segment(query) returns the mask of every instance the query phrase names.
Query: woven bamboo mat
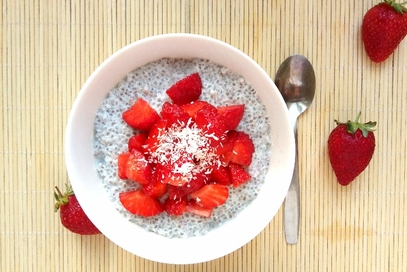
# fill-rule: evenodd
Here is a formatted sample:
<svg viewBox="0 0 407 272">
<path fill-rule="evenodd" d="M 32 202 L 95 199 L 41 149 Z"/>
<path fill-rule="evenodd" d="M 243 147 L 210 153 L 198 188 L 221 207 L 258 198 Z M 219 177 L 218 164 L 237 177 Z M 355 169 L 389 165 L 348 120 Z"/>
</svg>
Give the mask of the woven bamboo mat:
<svg viewBox="0 0 407 272">
<path fill-rule="evenodd" d="M 407 125 L 407 45 L 405 40 L 392 56 L 382 64 L 373 64 L 364 53 L 360 35 L 360 26 L 364 12 L 377 1 L 371 0 L 293 1 L 265 0 L 202 0 L 142 0 L 138 1 L 80 0 L 65 1 L 61 0 L 1 0 L 0 27 L 1 38 L 0 113 L 0 271 L 215 271 L 405 271 L 407 267 L 407 176 L 405 171 L 407 147 L 403 133 Z M 259 63 L 273 78 L 279 64 L 290 54 L 299 53 L 308 57 L 314 65 L 317 77 L 317 95 L 311 107 L 299 120 L 299 145 L 302 210 L 299 244 L 287 245 L 284 238 L 282 208 L 273 221 L 252 241 L 235 252 L 214 261 L 192 265 L 168 265 L 145 260 L 124 251 L 103 236 L 83 237 L 71 234 L 62 227 L 53 211 L 53 187 L 67 182 L 63 145 L 66 121 L 76 95 L 91 72 L 108 56 L 125 45 L 148 36 L 171 32 L 186 32 L 207 35 L 229 43 L 246 53 Z M 378 121 L 377 148 L 371 164 L 355 182 L 345 188 L 338 185 L 328 161 L 326 142 L 330 131 L 335 125 L 333 119 L 352 120 L 361 109 L 363 121 Z"/>
</svg>

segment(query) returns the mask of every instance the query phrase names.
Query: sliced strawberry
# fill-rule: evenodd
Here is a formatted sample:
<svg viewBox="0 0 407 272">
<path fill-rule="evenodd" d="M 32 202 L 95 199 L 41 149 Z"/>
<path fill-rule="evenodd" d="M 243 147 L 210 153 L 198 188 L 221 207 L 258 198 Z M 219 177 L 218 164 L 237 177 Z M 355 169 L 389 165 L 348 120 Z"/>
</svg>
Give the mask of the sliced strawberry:
<svg viewBox="0 0 407 272">
<path fill-rule="evenodd" d="M 225 165 L 228 165 L 230 161 L 232 155 L 233 147 L 234 144 L 229 137 L 226 137 L 226 140 L 220 143 L 219 144 L 216 148 L 215 152 L 219 157 L 220 161 Z"/>
<path fill-rule="evenodd" d="M 147 134 L 143 133 L 139 133 L 131 137 L 128 142 L 128 150 L 131 151 L 134 149 L 135 149 L 143 153 L 143 155 L 145 151 L 143 147 L 147 138 Z"/>
<path fill-rule="evenodd" d="M 127 179 L 126 172 L 128 158 L 130 157 L 131 153 L 129 152 L 124 152 L 126 153 L 119 154 L 118 159 L 118 175 L 120 179 Z"/>
<path fill-rule="evenodd" d="M 169 172 L 167 175 L 166 180 L 165 180 L 169 185 L 176 186 L 182 186 L 189 181 L 188 180 L 188 179 L 183 176 L 182 174 L 178 173 Z"/>
<path fill-rule="evenodd" d="M 187 112 L 192 119 L 195 119 L 195 114 L 206 105 L 210 104 L 209 103 L 205 101 L 197 100 L 195 101 L 193 101 L 190 103 L 185 104 L 181 105 L 181 108 L 186 112 Z"/>
<path fill-rule="evenodd" d="M 230 131 L 228 134 L 228 139 L 233 145 L 233 150 L 225 153 L 224 157 L 232 162 L 245 166 L 249 166 L 251 164 L 252 158 L 254 151 L 254 145 L 249 135 L 243 132 L 239 131 Z"/>
<path fill-rule="evenodd" d="M 141 98 L 138 98 L 135 103 L 131 106 L 129 110 L 123 112 L 122 117 L 125 122 L 130 126 L 136 129 L 147 131 L 159 120 L 160 120 L 160 116 L 158 114 L 151 106 L 148 102 Z"/>
<path fill-rule="evenodd" d="M 142 185 L 142 188 L 145 193 L 150 196 L 155 198 L 159 198 L 163 196 L 164 196 L 168 189 L 168 185 L 162 182 L 161 176 L 161 172 L 154 170 L 151 178 L 148 184 L 146 184 Z"/>
<path fill-rule="evenodd" d="M 195 174 L 194 178 L 193 178 L 188 182 L 181 186 L 169 186 L 169 198 L 178 198 L 183 197 L 201 188 L 206 185 L 208 181 L 208 177 L 204 174 L 202 173 L 198 173 L 200 174 Z"/>
<path fill-rule="evenodd" d="M 125 209 L 131 213 L 141 216 L 148 217 L 154 216 L 159 214 L 165 210 L 162 205 L 157 199 L 147 195 L 140 189 L 132 191 L 125 192 L 119 193 L 119 199 Z"/>
<path fill-rule="evenodd" d="M 194 201 L 189 201 L 186 207 L 186 211 L 193 214 L 207 218 L 208 218 L 211 216 L 213 209 L 214 208 L 205 208 L 201 206 L 195 201 L 193 200 Z"/>
<path fill-rule="evenodd" d="M 195 120 L 198 126 L 202 128 L 204 128 L 210 124 L 211 124 L 211 121 L 217 121 L 217 120 L 219 117 L 217 108 L 211 104 L 209 104 L 209 103 L 205 105 L 199 110 L 195 113 Z"/>
<path fill-rule="evenodd" d="M 128 179 L 135 181 L 141 184 L 148 184 L 151 177 L 151 166 L 147 161 L 144 156 L 141 152 L 137 150 L 133 150 L 130 155 L 127 161 L 126 166 L 126 175 Z"/>
<path fill-rule="evenodd" d="M 196 178 L 196 174 L 192 172 L 194 168 L 195 169 L 196 169 L 196 165 L 193 156 L 190 156 L 192 155 L 185 151 L 179 154 L 179 158 L 174 162 L 168 163 L 166 166 L 172 171 L 169 174 L 170 179 L 168 180 L 168 184 L 175 186 L 182 186 L 189 182 L 194 178 Z"/>
<path fill-rule="evenodd" d="M 190 194 L 190 197 L 196 201 L 202 207 L 210 209 L 221 205 L 225 203 L 229 195 L 229 192 L 228 187 L 218 184 L 208 184 L 206 185 L 200 189 Z"/>
<path fill-rule="evenodd" d="M 237 164 L 231 163 L 229 166 L 229 170 L 231 177 L 232 183 L 235 188 L 247 182 L 251 179 L 251 175 L 241 166 Z"/>
<path fill-rule="evenodd" d="M 167 126 L 167 121 L 168 120 L 162 119 L 153 125 L 150 131 L 143 147 L 147 153 L 153 153 L 158 149 L 159 145 L 159 138 L 166 132 Z"/>
<path fill-rule="evenodd" d="M 217 108 L 212 105 L 206 105 L 200 110 L 196 113 L 195 117 L 195 121 L 197 125 L 204 133 L 210 140 L 211 146 L 215 147 L 219 145 L 220 142 L 222 142 L 226 135 L 227 129 L 225 123 L 221 117 L 218 114 Z"/>
<path fill-rule="evenodd" d="M 188 122 L 190 118 L 189 114 L 186 112 L 178 105 L 167 102 L 165 102 L 162 107 L 161 114 L 162 118 L 167 120 L 168 122 L 168 127 L 170 127 L 174 124 L 177 124 L 183 127 L 185 127 Z"/>
<path fill-rule="evenodd" d="M 185 195 L 184 197 L 176 198 L 172 198 L 168 197 L 165 201 L 164 204 L 164 208 L 167 213 L 171 215 L 178 216 L 182 215 L 184 212 L 186 208 L 187 204 L 187 198 Z"/>
<path fill-rule="evenodd" d="M 232 181 L 230 173 L 228 167 L 222 166 L 218 167 L 215 167 L 212 171 L 211 175 L 213 180 L 215 183 L 223 185 L 228 186 L 232 184 Z"/>
<path fill-rule="evenodd" d="M 187 179 L 180 173 L 178 173 L 174 172 L 174 166 L 169 164 L 157 164 L 156 169 L 158 173 L 157 175 L 161 178 L 161 182 L 165 184 L 168 184 L 174 186 L 183 186 L 187 181 Z"/>
<path fill-rule="evenodd" d="M 180 80 L 173 85 L 166 91 L 167 95 L 171 98 L 174 103 L 180 105 L 188 103 L 197 100 L 200 96 L 202 92 L 202 84 L 201 79 L 198 73 L 194 73 Z"/>
<path fill-rule="evenodd" d="M 221 118 L 225 121 L 226 126 L 228 130 L 232 130 L 236 129 L 242 118 L 243 117 L 245 105 L 243 104 L 237 104 L 239 105 L 235 105 L 218 107 L 218 113 Z"/>
</svg>

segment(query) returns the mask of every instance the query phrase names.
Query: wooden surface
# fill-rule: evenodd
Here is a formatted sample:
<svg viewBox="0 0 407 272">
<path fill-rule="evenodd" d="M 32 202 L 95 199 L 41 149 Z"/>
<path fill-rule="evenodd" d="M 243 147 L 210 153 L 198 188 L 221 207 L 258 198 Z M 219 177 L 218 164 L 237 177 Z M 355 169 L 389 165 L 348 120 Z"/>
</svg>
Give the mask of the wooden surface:
<svg viewBox="0 0 407 272">
<path fill-rule="evenodd" d="M 404 40 L 394 54 L 382 64 L 373 64 L 365 54 L 361 40 L 360 27 L 363 15 L 377 1 L 371 0 L 298 1 L 262 0 L 207 0 L 203 1 L 181 0 L 156 1 L 62 0 L 1 0 L 0 27 L 1 74 L 0 115 L 0 271 L 204 271 L 216 272 L 237 271 L 407 271 L 407 178 L 405 170 L 407 148 L 404 134 L 407 126 L 407 44 Z M 214 261 L 192 265 L 167 265 L 143 259 L 124 251 L 103 236 L 81 237 L 65 230 L 53 210 L 53 185 L 62 187 L 67 181 L 63 147 L 65 127 L 71 106 L 82 85 L 95 68 L 113 52 L 132 42 L 148 36 L 172 32 L 186 32 L 207 35 L 229 43 L 246 53 L 260 64 L 273 77 L 280 63 L 290 54 L 299 53 L 307 56 L 314 65 L 317 78 L 317 89 L 314 104 L 299 119 L 299 147 L 302 208 L 299 244 L 286 245 L 283 230 L 282 208 L 271 223 L 252 241 L 235 252 Z M 377 121 L 377 147 L 370 165 L 348 188 L 339 186 L 328 161 L 326 141 L 336 119 L 345 120 L 352 119 L 362 110 L 362 121 Z"/>
</svg>

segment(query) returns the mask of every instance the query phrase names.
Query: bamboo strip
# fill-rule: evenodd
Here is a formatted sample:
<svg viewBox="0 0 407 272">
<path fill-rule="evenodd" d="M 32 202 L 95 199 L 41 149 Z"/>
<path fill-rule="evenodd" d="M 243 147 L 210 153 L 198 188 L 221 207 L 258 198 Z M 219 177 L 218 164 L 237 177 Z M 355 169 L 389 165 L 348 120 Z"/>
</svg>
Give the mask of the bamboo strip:
<svg viewBox="0 0 407 272">
<path fill-rule="evenodd" d="M 407 207 L 406 162 L 407 147 L 402 132 L 407 123 L 406 113 L 407 101 L 404 90 L 407 83 L 405 77 L 407 53 L 403 42 L 387 62 L 374 65 L 365 54 L 361 40 L 360 25 L 364 13 L 375 1 L 276 1 L 266 0 L 244 1 L 185 0 L 95 1 L 19 1 L 3 0 L 0 27 L 1 76 L 0 111 L 0 169 L 2 182 L 0 186 L 0 271 L 282 271 L 403 271 L 407 265 L 407 241 L 405 212 Z M 67 181 L 63 143 L 66 123 L 71 106 L 81 87 L 93 70 L 111 54 L 131 42 L 153 35 L 171 32 L 187 32 L 207 35 L 227 42 L 241 50 L 258 62 L 272 78 L 281 62 L 290 54 L 297 53 L 306 55 L 314 65 L 317 76 L 317 94 L 311 107 L 299 120 L 299 145 L 302 209 L 300 240 L 297 246 L 288 246 L 284 239 L 283 215 L 281 210 L 263 232 L 247 245 L 228 255 L 212 262 L 184 266 L 160 264 L 134 256 L 115 245 L 103 236 L 79 237 L 71 234 L 61 226 L 52 210 L 52 191 L 55 184 L 62 186 Z M 327 157 L 326 141 L 335 119 L 343 120 L 352 119 L 362 109 L 362 120 L 378 120 L 376 153 L 368 169 L 349 187 L 342 187 L 337 184 Z"/>
</svg>

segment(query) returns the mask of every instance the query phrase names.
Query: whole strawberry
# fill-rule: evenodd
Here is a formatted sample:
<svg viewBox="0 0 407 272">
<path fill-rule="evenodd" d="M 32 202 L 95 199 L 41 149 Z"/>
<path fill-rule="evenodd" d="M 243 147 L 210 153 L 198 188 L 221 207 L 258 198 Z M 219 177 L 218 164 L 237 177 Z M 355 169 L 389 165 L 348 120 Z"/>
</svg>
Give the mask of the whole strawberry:
<svg viewBox="0 0 407 272">
<path fill-rule="evenodd" d="M 67 185 L 67 190 L 65 194 L 62 194 L 58 188 L 59 187 L 55 187 L 56 192 L 54 192 L 54 196 L 56 200 L 55 207 L 55 212 L 60 211 L 60 218 L 62 225 L 71 231 L 77 234 L 84 235 L 88 235 L 99 234 L 101 233 L 96 227 L 90 220 L 85 213 L 81 207 L 71 187 Z"/>
<path fill-rule="evenodd" d="M 363 124 L 359 123 L 360 113 L 359 113 L 355 121 L 349 121 L 345 123 L 341 123 L 336 121 L 337 125 L 332 131 L 329 136 L 328 143 L 328 149 L 329 159 L 339 183 L 344 186 L 345 186 L 352 182 L 369 164 L 373 155 L 375 148 L 375 137 L 372 131 L 377 122 L 369 122 Z"/>
<path fill-rule="evenodd" d="M 382 2 L 368 10 L 363 19 L 362 26 L 362 38 L 366 52 L 372 61 L 378 63 L 382 62 L 388 58 L 394 51 L 407 34 L 407 10 L 403 5 L 403 4 L 397 3 L 393 0 L 385 0 Z"/>
</svg>

